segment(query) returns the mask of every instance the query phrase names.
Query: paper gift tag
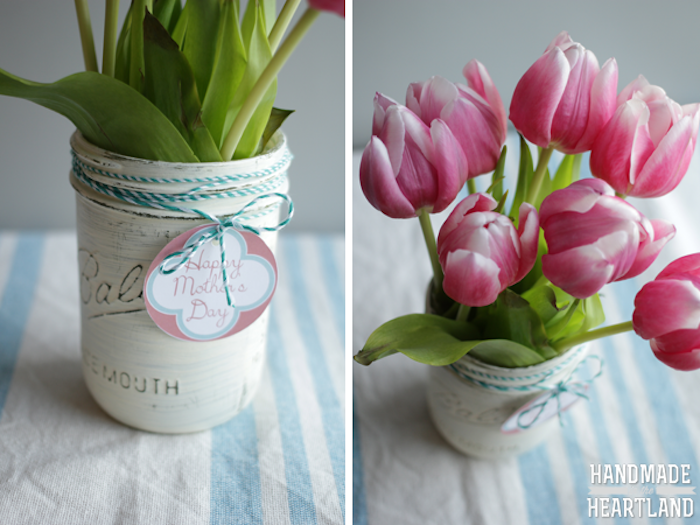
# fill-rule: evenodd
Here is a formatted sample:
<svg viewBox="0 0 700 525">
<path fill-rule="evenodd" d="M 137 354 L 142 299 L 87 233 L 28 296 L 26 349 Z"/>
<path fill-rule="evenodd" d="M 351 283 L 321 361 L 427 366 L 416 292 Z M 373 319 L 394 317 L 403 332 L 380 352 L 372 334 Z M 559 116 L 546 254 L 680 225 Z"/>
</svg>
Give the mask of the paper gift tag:
<svg viewBox="0 0 700 525">
<path fill-rule="evenodd" d="M 277 269 L 274 256 L 262 239 L 253 233 L 227 229 L 223 237 L 228 285 L 233 306 L 228 306 L 222 271 L 222 261 L 220 243 L 213 238 L 201 245 L 177 271 L 166 275 L 159 267 L 166 257 L 183 249 L 217 227 L 216 225 L 205 225 L 183 233 L 167 244 L 150 265 L 144 284 L 144 296 L 148 314 L 163 331 L 176 338 L 189 341 L 210 341 L 230 336 L 244 329 L 256 320 L 266 309 L 275 291 L 277 280 Z M 174 268 L 184 255 L 167 260 L 166 268 Z"/>
</svg>

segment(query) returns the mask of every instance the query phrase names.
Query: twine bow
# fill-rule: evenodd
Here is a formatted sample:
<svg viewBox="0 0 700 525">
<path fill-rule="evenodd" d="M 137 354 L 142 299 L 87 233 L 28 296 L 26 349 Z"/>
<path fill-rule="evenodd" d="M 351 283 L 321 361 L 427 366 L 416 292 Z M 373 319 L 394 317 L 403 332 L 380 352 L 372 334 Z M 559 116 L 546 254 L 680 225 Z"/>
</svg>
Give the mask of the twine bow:
<svg viewBox="0 0 700 525">
<path fill-rule="evenodd" d="M 602 360 L 597 356 L 591 355 L 582 360 L 567 379 L 560 382 L 553 386 L 533 385 L 547 392 L 543 399 L 519 414 L 516 422 L 519 429 L 524 430 L 533 426 L 538 420 L 544 411 L 547 404 L 554 398 L 557 404 L 557 413 L 561 424 L 563 425 L 561 417 L 562 409 L 560 397 L 562 393 L 571 393 L 588 400 L 588 396 L 584 393 L 589 385 L 602 374 Z M 585 380 L 573 381 L 572 380 L 581 366 L 590 358 L 598 362 L 598 370 L 595 375 Z M 525 415 L 535 413 L 534 418 L 528 423 L 523 423 L 522 419 L 528 417 Z M 547 376 L 538 383 L 543 383 L 549 377 Z"/>
<path fill-rule="evenodd" d="M 225 233 L 229 230 L 248 231 L 260 236 L 261 231 L 274 232 L 286 226 L 293 216 L 294 210 L 293 203 L 288 195 L 280 193 L 271 193 L 255 198 L 237 212 L 223 220 L 215 216 L 195 209 L 195 211 L 213 222 L 215 227 L 198 237 L 194 237 L 184 245 L 182 249 L 172 253 L 165 257 L 159 266 L 159 270 L 162 274 L 167 275 L 174 273 L 187 264 L 202 246 L 209 242 L 218 242 L 220 247 L 222 276 L 228 306 L 235 307 L 230 293 L 226 268 L 225 241 L 224 243 Z M 273 227 L 257 227 L 243 223 L 240 219 L 250 214 L 253 206 L 261 201 L 272 198 L 284 200 L 288 205 L 286 217 Z M 179 258 L 177 262 L 173 261 Z"/>
</svg>

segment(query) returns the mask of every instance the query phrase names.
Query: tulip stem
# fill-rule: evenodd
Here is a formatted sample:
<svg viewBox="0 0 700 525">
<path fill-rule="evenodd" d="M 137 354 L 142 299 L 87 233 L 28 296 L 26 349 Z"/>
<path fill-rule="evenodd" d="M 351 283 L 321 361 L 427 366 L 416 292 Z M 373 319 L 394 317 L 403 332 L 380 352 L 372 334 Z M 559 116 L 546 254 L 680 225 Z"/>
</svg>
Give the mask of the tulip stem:
<svg viewBox="0 0 700 525">
<path fill-rule="evenodd" d="M 537 167 L 533 175 L 528 193 L 527 202 L 533 205 L 536 205 L 536 201 L 546 172 L 549 161 L 553 152 L 553 147 L 549 147 L 542 150 L 539 157 Z"/>
<path fill-rule="evenodd" d="M 618 334 L 634 330 L 632 320 L 624 322 L 590 331 L 567 338 L 565 338 L 551 346 L 560 354 L 569 349 L 580 344 L 601 338 Z"/>
<path fill-rule="evenodd" d="M 231 160 L 249 122 L 268 89 L 286 62 L 318 16 L 321 12 L 312 8 L 307 8 L 296 24 L 279 47 L 268 64 L 258 78 L 234 120 L 221 148 L 220 152 L 224 160 Z"/>
<path fill-rule="evenodd" d="M 457 313 L 456 320 L 459 322 L 466 322 L 467 319 L 470 312 L 471 307 L 467 305 L 461 304 L 460 305 Z"/>
<path fill-rule="evenodd" d="M 98 69 L 90 16 L 88 5 L 86 0 L 75 0 L 75 5 L 77 16 L 83 54 L 86 71 L 98 72 Z"/>
<path fill-rule="evenodd" d="M 469 179 L 467 182 L 467 186 L 469 193 L 469 194 L 473 194 L 477 192 L 476 184 L 475 183 L 474 179 Z"/>
<path fill-rule="evenodd" d="M 418 215 L 419 220 L 433 269 L 435 290 L 438 294 L 442 289 L 443 277 L 443 272 L 438 258 L 436 241 L 430 218 L 430 214 L 424 209 L 421 209 Z"/>
</svg>

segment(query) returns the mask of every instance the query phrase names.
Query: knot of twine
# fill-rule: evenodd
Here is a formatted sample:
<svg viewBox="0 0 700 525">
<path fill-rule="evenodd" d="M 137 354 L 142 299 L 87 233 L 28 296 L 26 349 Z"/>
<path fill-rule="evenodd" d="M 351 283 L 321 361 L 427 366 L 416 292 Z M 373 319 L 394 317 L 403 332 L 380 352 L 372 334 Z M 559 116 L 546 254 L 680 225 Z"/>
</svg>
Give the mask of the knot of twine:
<svg viewBox="0 0 700 525">
<path fill-rule="evenodd" d="M 602 374 L 603 361 L 597 356 L 591 355 L 583 359 L 572 372 L 568 378 L 552 386 L 546 386 L 541 384 L 550 377 L 549 375 L 537 383 L 532 386 L 548 393 L 540 401 L 519 414 L 516 422 L 518 427 L 523 430 L 530 428 L 537 422 L 544 411 L 547 404 L 554 398 L 557 404 L 557 414 L 561 425 L 563 425 L 562 415 L 561 396 L 562 393 L 569 393 L 588 400 L 588 396 L 584 393 L 589 385 Z M 580 367 L 591 358 L 598 363 L 598 370 L 593 376 L 587 379 L 572 381 Z M 525 418 L 534 413 L 534 417 L 527 423 L 522 423 Z"/>
<path fill-rule="evenodd" d="M 226 261 L 224 235 L 229 230 L 248 231 L 260 236 L 261 231 L 273 232 L 278 231 L 288 224 L 293 215 L 294 209 L 291 199 L 286 194 L 274 193 L 255 198 L 235 214 L 223 220 L 215 216 L 198 212 L 207 216 L 216 226 L 199 237 L 195 236 L 186 243 L 181 250 L 172 253 L 165 257 L 159 267 L 160 272 L 166 275 L 172 274 L 187 264 L 202 246 L 211 241 L 218 241 L 220 249 L 222 277 L 228 305 L 234 306 L 229 289 L 225 260 Z M 255 227 L 241 222 L 241 218 L 245 217 L 247 212 L 252 206 L 260 201 L 272 198 L 281 199 L 288 204 L 286 217 L 274 226 L 270 227 Z M 168 264 L 179 258 L 173 265 Z"/>
</svg>

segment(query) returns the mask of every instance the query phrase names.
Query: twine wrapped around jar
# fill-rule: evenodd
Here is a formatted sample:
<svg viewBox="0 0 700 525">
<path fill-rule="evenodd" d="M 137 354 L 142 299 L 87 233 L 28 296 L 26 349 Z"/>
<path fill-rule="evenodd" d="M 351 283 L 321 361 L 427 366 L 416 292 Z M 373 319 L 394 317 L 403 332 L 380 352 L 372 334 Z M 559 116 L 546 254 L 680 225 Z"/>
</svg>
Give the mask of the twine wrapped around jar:
<svg viewBox="0 0 700 525">
<path fill-rule="evenodd" d="M 76 192 L 81 306 L 81 341 L 84 377 L 91 393 L 100 406 L 115 419 L 134 427 L 155 432 L 178 433 L 204 430 L 224 422 L 240 412 L 251 400 L 257 388 L 264 363 L 268 316 L 266 312 L 244 330 L 224 339 L 204 342 L 188 342 L 171 337 L 156 326 L 147 313 L 143 297 L 143 281 L 150 264 L 167 243 L 179 235 L 200 225 L 215 222 L 226 228 L 226 218 L 237 214 L 237 225 L 259 234 L 274 254 L 278 230 L 288 223 L 293 208 L 287 195 L 288 183 L 286 172 L 291 160 L 284 135 L 277 133 L 263 154 L 255 158 L 219 163 L 170 163 L 130 158 L 106 151 L 89 144 L 77 131 L 70 140 L 74 159 L 70 180 Z"/>
</svg>

